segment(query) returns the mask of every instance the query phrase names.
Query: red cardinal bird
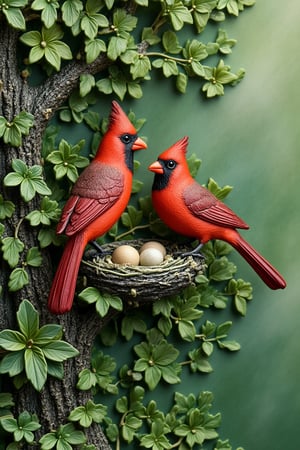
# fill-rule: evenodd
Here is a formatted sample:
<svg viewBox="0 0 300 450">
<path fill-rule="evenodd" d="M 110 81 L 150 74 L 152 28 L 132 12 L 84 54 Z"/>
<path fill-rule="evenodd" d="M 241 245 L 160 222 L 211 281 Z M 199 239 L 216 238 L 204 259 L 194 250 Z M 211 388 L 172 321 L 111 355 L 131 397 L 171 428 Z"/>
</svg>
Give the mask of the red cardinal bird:
<svg viewBox="0 0 300 450">
<path fill-rule="evenodd" d="M 212 239 L 219 239 L 230 243 L 244 258 L 252 267 L 265 283 L 272 289 L 285 288 L 286 282 L 276 269 L 251 246 L 238 232 L 236 228 L 246 229 L 250 227 L 228 207 L 214 196 L 211 192 L 197 183 L 190 175 L 185 155 L 187 150 L 188 138 L 184 137 L 160 155 L 157 161 L 149 166 L 149 170 L 155 173 L 152 191 L 152 197 L 153 205 L 162 220 L 172 229 L 178 233 L 199 239 L 200 244 L 195 251 L 199 249 L 203 244 Z"/>
<path fill-rule="evenodd" d="M 82 256 L 87 243 L 106 233 L 119 218 L 126 207 L 131 194 L 133 171 L 133 151 L 148 147 L 143 140 L 137 136 L 136 130 L 117 102 L 113 101 L 108 130 L 103 137 L 95 157 L 89 166 L 83 171 L 74 185 L 70 197 L 64 207 L 60 221 L 57 227 L 57 234 L 64 233 L 69 237 L 53 281 L 48 301 L 48 307 L 51 312 L 57 314 L 62 314 L 70 310 L 72 306 L 78 272 Z"/>
</svg>

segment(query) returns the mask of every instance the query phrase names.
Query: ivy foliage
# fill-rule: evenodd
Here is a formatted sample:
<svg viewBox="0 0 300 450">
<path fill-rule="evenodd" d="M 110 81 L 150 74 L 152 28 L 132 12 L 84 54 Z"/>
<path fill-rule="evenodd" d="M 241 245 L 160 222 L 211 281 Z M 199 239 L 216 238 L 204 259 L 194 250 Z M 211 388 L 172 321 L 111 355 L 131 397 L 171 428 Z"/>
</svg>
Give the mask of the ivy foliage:
<svg viewBox="0 0 300 450">
<path fill-rule="evenodd" d="M 20 40 L 24 47 L 24 52 L 29 52 L 25 61 L 29 68 L 22 72 L 27 78 L 30 74 L 30 67 L 37 63 L 43 66 L 49 76 L 53 72 L 59 72 L 67 61 L 79 59 L 91 65 L 99 58 L 109 58 L 108 67 L 95 77 L 87 66 L 87 72 L 81 75 L 79 90 L 70 97 L 69 104 L 70 110 L 61 111 L 61 119 L 68 120 L 79 117 L 97 92 L 107 95 L 115 93 L 122 101 L 126 95 L 138 99 L 143 95 L 142 82 L 149 80 L 153 70 L 161 71 L 164 77 L 174 79 L 174 85 L 180 93 L 185 93 L 189 80 L 198 79 L 199 90 L 209 98 L 224 95 L 225 85 L 236 85 L 244 76 L 244 70 L 240 69 L 235 73 L 222 59 L 231 53 L 237 41 L 228 36 L 226 30 L 221 28 L 217 30 L 215 40 L 211 43 L 200 40 L 209 22 L 217 25 L 225 20 L 227 16 L 238 16 L 245 8 L 253 5 L 256 0 L 186 0 L 171 0 L 159 2 L 150 0 L 135 0 L 128 9 L 118 0 L 95 1 L 67 0 L 60 2 L 56 0 L 7 0 L 0 5 L 0 18 L 20 32 Z M 28 134 L 35 118 L 27 112 L 23 111 L 12 119 L 0 116 L 0 138 L 14 146 L 19 146 L 23 136 Z M 195 38 L 184 40 L 179 33 L 183 29 L 188 29 L 191 36 L 195 35 Z M 144 22 L 146 9 L 151 9 L 147 23 Z"/>
<path fill-rule="evenodd" d="M 27 380 L 30 381 L 34 388 L 39 391 L 44 387 L 48 374 L 62 380 L 64 374 L 63 363 L 66 359 L 76 356 L 79 352 L 72 345 L 62 340 L 62 328 L 60 325 L 50 324 L 39 327 L 39 314 L 28 300 L 23 300 L 17 312 L 18 331 L 6 329 L 0 332 L 0 346 L 5 352 L 5 356 L 1 359 L 0 366 L 0 374 L 8 373 L 10 377 L 14 378 L 15 385 L 20 388 Z"/>
<path fill-rule="evenodd" d="M 28 135 L 30 129 L 33 125 L 34 121 L 33 115 L 26 111 L 22 111 L 11 120 L 12 121 L 7 120 L 4 116 L 0 116 L 0 138 L 2 138 L 5 144 L 9 144 L 16 147 L 20 146 L 22 141 L 22 137 Z"/>
</svg>

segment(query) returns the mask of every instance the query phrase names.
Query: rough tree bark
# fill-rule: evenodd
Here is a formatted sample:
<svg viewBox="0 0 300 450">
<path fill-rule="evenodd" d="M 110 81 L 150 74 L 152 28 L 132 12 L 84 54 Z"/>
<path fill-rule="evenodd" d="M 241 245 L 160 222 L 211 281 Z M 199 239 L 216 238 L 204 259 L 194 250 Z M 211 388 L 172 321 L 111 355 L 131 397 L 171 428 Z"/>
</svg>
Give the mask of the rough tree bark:
<svg viewBox="0 0 300 450">
<path fill-rule="evenodd" d="M 41 325 L 47 323 L 59 323 L 64 329 L 64 339 L 79 350 L 81 355 L 65 362 L 65 378 L 61 382 L 50 377 L 41 393 L 37 393 L 29 384 L 19 391 L 15 391 L 15 411 L 16 415 L 25 410 L 37 414 L 42 424 L 40 435 L 45 433 L 65 422 L 71 410 L 84 403 L 91 397 L 91 393 L 76 391 L 77 373 L 85 367 L 89 367 L 91 350 L 94 340 L 102 325 L 99 318 L 89 312 L 84 314 L 74 307 L 70 313 L 56 318 L 47 311 L 46 303 L 52 276 L 51 256 L 49 251 L 43 251 L 43 265 L 37 268 L 29 268 L 30 283 L 17 293 L 8 292 L 7 287 L 9 268 L 2 259 L 1 264 L 0 284 L 3 288 L 0 306 L 0 329 L 16 329 L 16 312 L 21 301 L 27 298 L 39 312 Z M 29 166 L 41 163 L 41 145 L 43 133 L 48 122 L 57 109 L 68 97 L 77 84 L 80 74 L 101 72 L 110 62 L 102 55 L 90 65 L 72 61 L 58 73 L 50 77 L 40 86 L 32 87 L 22 78 L 17 64 L 18 44 L 18 33 L 2 21 L 0 37 L 0 114 L 11 121 L 20 111 L 24 110 L 34 115 L 34 126 L 19 148 L 13 148 L 0 142 L 0 191 L 7 199 L 11 199 L 16 207 L 14 215 L 6 223 L 5 235 L 13 236 L 18 222 L 33 209 L 38 208 L 39 199 L 35 198 L 29 203 L 24 203 L 16 190 L 8 189 L 3 192 L 2 179 L 10 169 L 13 158 L 20 158 Z M 109 450 L 110 447 L 99 425 L 94 425 L 87 430 L 88 444 L 94 444 L 97 449 Z M 28 249 L 37 245 L 37 236 L 24 220 L 19 229 L 19 237 Z"/>
</svg>

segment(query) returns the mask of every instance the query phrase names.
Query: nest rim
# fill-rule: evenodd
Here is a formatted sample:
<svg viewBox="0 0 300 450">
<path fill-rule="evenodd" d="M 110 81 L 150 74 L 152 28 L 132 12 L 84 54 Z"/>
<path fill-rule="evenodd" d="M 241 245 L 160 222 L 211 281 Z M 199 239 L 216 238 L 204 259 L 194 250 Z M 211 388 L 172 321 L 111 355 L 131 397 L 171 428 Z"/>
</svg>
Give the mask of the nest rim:
<svg viewBox="0 0 300 450">
<path fill-rule="evenodd" d="M 183 253 L 192 250 L 186 246 L 165 240 L 156 239 L 138 239 L 117 241 L 106 243 L 101 246 L 105 253 L 101 255 L 92 249 L 86 251 L 83 258 L 81 266 L 81 272 L 86 278 L 87 284 L 114 295 L 117 295 L 123 299 L 129 299 L 139 301 L 153 300 L 172 295 L 177 294 L 185 288 L 194 283 L 197 275 L 203 273 L 205 267 L 204 258 L 200 255 L 190 255 L 184 256 Z M 160 243 L 166 247 L 167 254 L 162 263 L 158 265 L 148 266 L 134 266 L 127 264 L 117 264 L 112 262 L 111 255 L 114 249 L 121 245 L 130 245 L 138 250 L 141 246 L 150 241 L 155 241 Z M 105 254 L 108 250 L 109 254 Z"/>
</svg>

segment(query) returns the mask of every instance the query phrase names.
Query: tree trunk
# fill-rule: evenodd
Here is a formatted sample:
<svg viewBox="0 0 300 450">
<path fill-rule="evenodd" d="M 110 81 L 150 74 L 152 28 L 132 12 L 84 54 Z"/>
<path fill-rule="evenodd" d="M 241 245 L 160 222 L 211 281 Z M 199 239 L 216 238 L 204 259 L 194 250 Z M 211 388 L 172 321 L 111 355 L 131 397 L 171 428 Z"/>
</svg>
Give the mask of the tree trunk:
<svg viewBox="0 0 300 450">
<path fill-rule="evenodd" d="M 49 377 L 41 393 L 36 392 L 28 382 L 21 390 L 15 390 L 15 416 L 25 410 L 38 416 L 42 426 L 37 436 L 45 434 L 63 424 L 71 411 L 77 406 L 84 404 L 92 397 L 90 392 L 84 392 L 76 390 L 77 376 L 80 370 L 90 366 L 91 348 L 102 324 L 96 314 L 82 313 L 74 307 L 67 315 L 55 317 L 48 312 L 46 304 L 51 282 L 52 265 L 50 251 L 43 250 L 43 263 L 39 268 L 27 267 L 30 279 L 29 284 L 15 293 L 9 292 L 7 287 L 10 270 L 5 261 L 1 260 L 0 284 L 3 288 L 0 306 L 0 331 L 7 328 L 16 329 L 16 312 L 21 301 L 27 298 L 39 312 L 41 325 L 54 322 L 60 324 L 64 331 L 64 339 L 80 351 L 78 358 L 73 358 L 65 363 L 65 375 L 62 381 Z M 47 80 L 45 84 L 37 88 L 30 87 L 20 75 L 16 61 L 18 33 L 1 22 L 0 45 L 0 112 L 7 120 L 11 120 L 22 110 L 32 113 L 35 119 L 34 126 L 19 148 L 11 147 L 0 142 L 0 192 L 4 198 L 14 202 L 16 209 L 12 217 L 5 222 L 5 236 L 14 236 L 17 224 L 31 211 L 39 207 L 39 199 L 37 195 L 30 203 L 25 203 L 20 196 L 18 189 L 3 189 L 3 178 L 11 169 L 11 163 L 14 158 L 19 158 L 29 166 L 41 163 L 41 146 L 43 133 L 49 119 L 56 109 L 68 96 L 78 81 L 79 74 L 87 70 L 87 66 L 72 63 L 59 74 Z M 18 236 L 25 245 L 24 254 L 30 248 L 38 245 L 37 234 L 25 219 L 18 228 Z M 106 450 L 110 447 L 99 425 L 93 425 L 85 431 L 90 445 L 94 444 L 96 448 Z M 91 73 L 106 65 L 105 58 L 100 58 L 90 68 Z M 60 87 L 59 82 L 63 85 L 64 76 L 68 78 L 68 84 Z M 60 98 L 55 98 L 56 93 L 60 91 Z"/>
</svg>

